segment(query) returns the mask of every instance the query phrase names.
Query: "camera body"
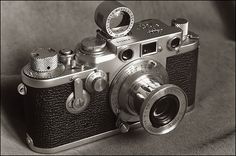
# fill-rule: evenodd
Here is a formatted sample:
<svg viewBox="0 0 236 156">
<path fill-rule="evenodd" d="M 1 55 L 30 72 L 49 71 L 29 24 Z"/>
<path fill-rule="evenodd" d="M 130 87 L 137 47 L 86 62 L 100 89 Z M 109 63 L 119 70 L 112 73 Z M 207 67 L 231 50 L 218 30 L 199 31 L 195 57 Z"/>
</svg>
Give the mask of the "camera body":
<svg viewBox="0 0 236 156">
<path fill-rule="evenodd" d="M 188 21 L 184 19 L 178 19 L 172 20 L 171 27 L 156 19 L 150 19 L 141 21 L 135 23 L 132 11 L 118 2 L 113 2 L 107 1 L 100 4 L 97 8 L 95 14 L 95 21 L 101 29 L 97 30 L 97 37 L 89 37 L 84 39 L 76 46 L 75 50 L 71 50 L 63 49 L 58 52 L 50 48 L 49 49 L 39 48 L 32 52 L 30 62 L 22 70 L 22 83 L 17 87 L 20 94 L 24 95 L 24 105 L 27 129 L 27 143 L 32 150 L 42 153 L 53 153 L 74 147 L 113 135 L 119 132 L 127 132 L 138 127 L 143 126 L 146 131 L 152 134 L 164 134 L 174 129 L 182 119 L 185 113 L 193 109 L 194 105 L 198 54 L 199 38 L 195 33 L 188 31 Z M 110 23 L 113 17 L 123 14 L 123 19 L 117 27 L 111 28 Z"/>
</svg>

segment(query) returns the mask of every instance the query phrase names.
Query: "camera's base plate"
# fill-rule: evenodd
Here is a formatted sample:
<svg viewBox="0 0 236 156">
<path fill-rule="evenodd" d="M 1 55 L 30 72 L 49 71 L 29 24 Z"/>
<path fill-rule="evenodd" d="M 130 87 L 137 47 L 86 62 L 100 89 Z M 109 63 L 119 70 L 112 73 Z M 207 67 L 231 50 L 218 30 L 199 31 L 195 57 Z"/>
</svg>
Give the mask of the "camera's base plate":
<svg viewBox="0 0 236 156">
<path fill-rule="evenodd" d="M 26 140 L 29 147 L 34 151 L 38 153 L 49 154 L 55 153 L 66 150 L 72 148 L 73 148 L 86 144 L 97 141 L 98 140 L 115 135 L 121 133 L 120 130 L 121 129 L 115 129 L 110 131 L 109 131 L 92 136 L 73 142 L 59 146 L 52 148 L 41 148 L 34 146 L 34 144 L 32 138 L 26 132 Z M 141 127 L 141 126 L 140 122 L 138 122 L 131 125 L 130 124 L 130 129 L 136 129 Z"/>
</svg>

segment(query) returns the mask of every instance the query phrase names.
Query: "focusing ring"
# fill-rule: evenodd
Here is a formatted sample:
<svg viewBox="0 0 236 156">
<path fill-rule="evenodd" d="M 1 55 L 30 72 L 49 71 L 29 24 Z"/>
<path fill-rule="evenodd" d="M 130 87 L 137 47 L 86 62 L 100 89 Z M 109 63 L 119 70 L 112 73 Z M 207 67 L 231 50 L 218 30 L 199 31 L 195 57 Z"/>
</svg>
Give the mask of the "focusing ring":
<svg viewBox="0 0 236 156">
<path fill-rule="evenodd" d="M 95 23 L 106 33 L 110 36 L 113 37 L 119 37 L 124 36 L 129 33 L 132 28 L 134 24 L 134 16 L 132 11 L 131 10 L 120 3 L 116 1 L 105 1 L 101 3 L 96 9 L 94 19 L 95 17 Z M 121 12 L 123 15 L 122 21 L 120 23 L 116 28 L 112 28 L 111 25 L 111 20 L 120 15 Z"/>
</svg>

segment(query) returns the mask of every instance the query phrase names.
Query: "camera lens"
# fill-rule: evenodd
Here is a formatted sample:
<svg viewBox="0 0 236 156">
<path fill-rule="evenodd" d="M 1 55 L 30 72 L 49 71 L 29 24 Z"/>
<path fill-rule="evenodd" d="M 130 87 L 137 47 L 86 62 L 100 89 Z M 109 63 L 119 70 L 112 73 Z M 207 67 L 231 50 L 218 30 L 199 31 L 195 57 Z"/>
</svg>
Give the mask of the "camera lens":
<svg viewBox="0 0 236 156">
<path fill-rule="evenodd" d="M 122 61 L 126 61 L 131 59 L 133 56 L 133 51 L 130 49 L 128 49 L 120 53 L 120 58 Z"/>
<path fill-rule="evenodd" d="M 165 134 L 175 129 L 180 122 L 184 116 L 186 111 L 188 101 L 187 96 L 184 91 L 179 87 L 173 84 L 168 84 L 168 75 L 166 69 L 159 62 L 147 59 L 141 60 L 137 60 L 133 61 L 119 73 L 113 81 L 111 87 L 111 106 L 114 113 L 118 115 L 121 120 L 127 122 L 135 122 L 139 121 L 144 129 L 151 134 Z"/>
<path fill-rule="evenodd" d="M 150 112 L 149 116 L 151 123 L 154 126 L 152 127 L 158 128 L 167 124 L 174 119 L 178 112 L 179 106 L 179 102 L 177 97 L 173 95 L 167 94 L 169 95 L 166 95 L 157 100 L 153 105 Z"/>
</svg>

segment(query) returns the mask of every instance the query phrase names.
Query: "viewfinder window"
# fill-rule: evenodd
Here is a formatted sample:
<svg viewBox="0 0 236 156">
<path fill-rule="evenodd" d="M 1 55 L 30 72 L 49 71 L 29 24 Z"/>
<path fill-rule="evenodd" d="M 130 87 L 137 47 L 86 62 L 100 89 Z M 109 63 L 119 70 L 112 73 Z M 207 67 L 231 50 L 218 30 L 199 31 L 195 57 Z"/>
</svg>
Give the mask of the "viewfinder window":
<svg viewBox="0 0 236 156">
<path fill-rule="evenodd" d="M 157 49 L 157 42 L 151 42 L 153 43 L 143 44 L 142 47 L 142 55 L 147 55 L 153 53 L 155 53 Z"/>
</svg>

